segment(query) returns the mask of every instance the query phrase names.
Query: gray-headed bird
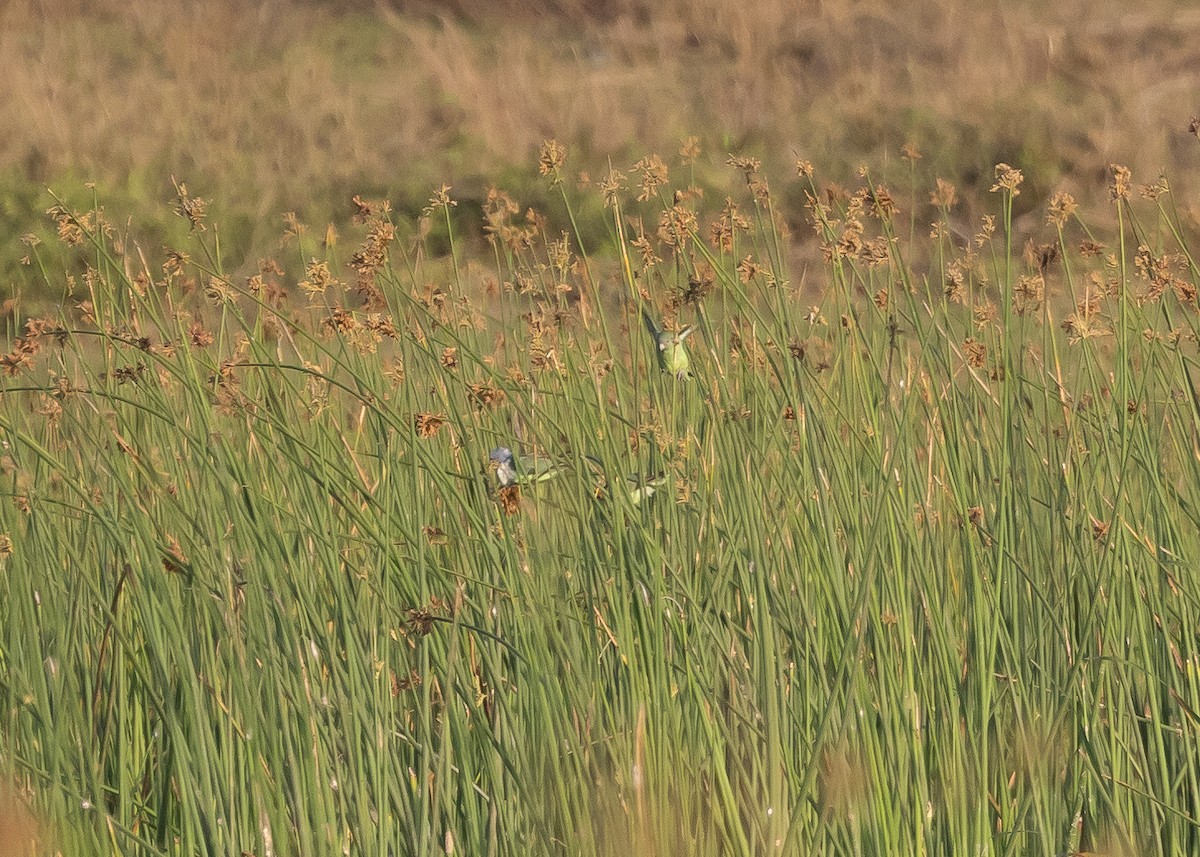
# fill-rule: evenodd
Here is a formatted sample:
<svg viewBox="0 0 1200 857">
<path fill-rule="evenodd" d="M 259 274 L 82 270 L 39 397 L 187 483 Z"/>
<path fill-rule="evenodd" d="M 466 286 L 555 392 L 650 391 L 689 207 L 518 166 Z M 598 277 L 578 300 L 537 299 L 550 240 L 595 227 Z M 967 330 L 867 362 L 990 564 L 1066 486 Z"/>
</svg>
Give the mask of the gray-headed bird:
<svg viewBox="0 0 1200 857">
<path fill-rule="evenodd" d="M 683 341 L 696 330 L 694 326 L 688 326 L 677 332 L 672 333 L 658 327 L 644 307 L 641 312 L 645 327 L 654 339 L 658 352 L 657 358 L 660 369 L 673 375 L 678 381 L 693 377 L 690 368 L 690 359 Z"/>
<path fill-rule="evenodd" d="M 559 475 L 561 469 L 551 458 L 541 455 L 528 454 L 516 457 L 509 448 L 501 446 L 492 450 L 488 459 L 495 467 L 497 480 L 502 487 L 539 483 L 553 478 Z"/>
</svg>

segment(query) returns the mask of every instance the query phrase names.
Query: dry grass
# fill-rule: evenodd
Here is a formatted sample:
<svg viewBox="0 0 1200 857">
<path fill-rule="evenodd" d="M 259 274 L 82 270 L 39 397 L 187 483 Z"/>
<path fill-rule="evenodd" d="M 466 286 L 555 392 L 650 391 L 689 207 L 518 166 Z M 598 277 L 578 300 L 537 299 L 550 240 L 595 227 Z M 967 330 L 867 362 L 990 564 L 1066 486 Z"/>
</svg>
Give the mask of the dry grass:
<svg viewBox="0 0 1200 857">
<path fill-rule="evenodd" d="M 475 0 L 340 4 L 278 0 L 249 4 L 220 0 L 185 3 L 15 1 L 0 11 L 0 63 L 8 81 L 0 97 L 0 193 L 21 196 L 7 207 L 35 211 L 27 187 L 67 189 L 94 178 L 112 204 L 169 198 L 173 173 L 218 202 L 228 233 L 248 258 L 268 251 L 278 232 L 277 212 L 291 209 L 318 226 L 345 216 L 352 192 L 392 196 L 403 210 L 418 210 L 435 184 L 453 182 L 459 198 L 481 197 L 488 177 L 503 182 L 507 166 L 528 163 L 541 140 L 555 136 L 571 147 L 573 169 L 654 150 L 670 156 L 688 135 L 699 134 L 706 149 L 755 153 L 779 171 L 798 153 L 822 163 L 833 179 L 849 181 L 858 163 L 897 163 L 900 144 L 915 142 L 931 168 L 967 192 L 986 190 L 995 162 L 1018 163 L 1028 178 L 1021 206 L 1038 207 L 1061 185 L 1085 201 L 1102 191 L 1108 162 L 1127 162 L 1144 181 L 1166 168 L 1178 190 L 1186 190 L 1197 143 L 1186 134 L 1200 63 L 1200 11 L 1161 1 L 1132 12 L 1119 2 L 1066 2 L 1050 13 L 1028 2 L 921 0 L 901 7 L 878 0 L 849 3 L 682 0 L 653 4 L 633 0 L 482 3 Z"/>
</svg>

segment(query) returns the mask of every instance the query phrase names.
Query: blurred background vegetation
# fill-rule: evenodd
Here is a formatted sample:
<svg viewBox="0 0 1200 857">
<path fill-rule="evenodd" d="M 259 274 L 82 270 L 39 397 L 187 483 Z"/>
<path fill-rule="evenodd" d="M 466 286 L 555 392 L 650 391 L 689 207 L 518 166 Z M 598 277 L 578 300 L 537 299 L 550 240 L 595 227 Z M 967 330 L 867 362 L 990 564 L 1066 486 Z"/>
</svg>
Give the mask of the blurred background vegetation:
<svg viewBox="0 0 1200 857">
<path fill-rule="evenodd" d="M 175 177 L 212 202 L 226 252 L 247 267 L 277 251 L 287 211 L 321 235 L 350 221 L 352 194 L 391 199 L 400 215 L 419 213 L 436 187 L 448 183 L 467 213 L 493 183 L 536 206 L 548 193 L 531 168 L 542 140 L 553 136 L 568 146 L 571 174 L 621 168 L 654 151 L 669 159 L 694 135 L 705 153 L 694 182 L 715 195 L 736 178 L 719 166 L 728 152 L 762 157 L 768 175 L 788 175 L 797 156 L 816 162 L 823 182 L 853 183 L 859 163 L 908 175 L 899 148 L 912 143 L 923 155 L 921 169 L 958 185 L 965 231 L 998 162 L 1013 163 L 1027 176 L 1017 209 L 1037 221 L 1051 191 L 1064 188 L 1085 203 L 1104 199 L 1109 162 L 1128 163 L 1138 181 L 1151 182 L 1165 169 L 1182 205 L 1200 149 L 1187 131 L 1200 74 L 1200 6 L 1152 0 L 1142 4 L 1070 0 L 1050 5 L 1012 0 L 886 2 L 882 0 L 599 0 L 359 0 L 355 2 L 204 0 L 186 3 L 143 0 L 10 0 L 0 11 L 0 128 L 0 283 L 4 296 L 46 288 L 41 277 L 18 264 L 28 251 L 19 238 L 44 223 L 50 188 L 73 204 L 88 205 L 92 181 L 112 223 L 125 224 L 148 253 L 181 239 L 187 222 L 161 216 Z"/>
</svg>

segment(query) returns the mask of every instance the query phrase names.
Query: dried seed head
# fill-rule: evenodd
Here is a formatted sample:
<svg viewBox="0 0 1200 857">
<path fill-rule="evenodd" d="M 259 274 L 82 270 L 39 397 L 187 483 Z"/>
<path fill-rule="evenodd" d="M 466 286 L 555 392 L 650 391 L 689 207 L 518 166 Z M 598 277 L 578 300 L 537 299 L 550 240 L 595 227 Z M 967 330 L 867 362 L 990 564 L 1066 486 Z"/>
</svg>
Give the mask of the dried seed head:
<svg viewBox="0 0 1200 857">
<path fill-rule="evenodd" d="M 898 213 L 898 208 L 885 185 L 878 185 L 869 193 L 870 209 L 871 214 L 879 219 L 888 219 Z"/>
<path fill-rule="evenodd" d="M 709 265 L 705 264 L 697 266 L 695 274 L 689 277 L 687 286 L 680 296 L 680 304 L 685 305 L 697 305 L 715 288 L 715 273 Z"/>
<path fill-rule="evenodd" d="M 458 200 L 451 198 L 450 193 L 453 189 L 449 184 L 444 184 L 433 192 L 433 196 L 429 197 L 429 205 L 425 206 L 421 211 L 421 216 L 427 218 L 436 211 L 443 209 L 447 211 L 458 204 Z"/>
<path fill-rule="evenodd" d="M 189 220 L 192 230 L 206 231 L 203 222 L 206 215 L 207 201 L 197 197 L 191 197 L 188 192 L 186 184 L 176 182 L 172 179 L 176 191 L 178 204 L 175 209 L 175 213 Z"/>
<path fill-rule="evenodd" d="M 859 258 L 871 268 L 877 268 L 887 264 L 891 258 L 891 244 L 885 236 L 878 236 L 864 244 L 859 254 Z"/>
<path fill-rule="evenodd" d="M 551 139 L 543 142 L 539 156 L 539 171 L 542 176 L 552 176 L 555 184 L 561 182 L 561 171 L 565 164 L 566 154 L 566 148 L 556 140 Z"/>
<path fill-rule="evenodd" d="M 947 209 L 953 207 L 957 201 L 957 191 L 955 185 L 941 178 L 936 178 L 936 188 L 930 195 L 930 200 L 931 204 L 939 208 L 943 208 Z"/>
<path fill-rule="evenodd" d="M 180 543 L 175 536 L 168 534 L 165 554 L 162 559 L 162 564 L 165 571 L 169 573 L 182 574 L 186 572 L 189 560 L 183 551 Z"/>
<path fill-rule="evenodd" d="M 477 411 L 497 407 L 506 397 L 504 390 L 499 387 L 490 379 L 483 383 L 468 385 L 469 396 Z"/>
<path fill-rule="evenodd" d="M 699 137 L 694 136 L 689 136 L 684 143 L 679 151 L 679 155 L 683 164 L 687 165 L 694 164 L 699 158 L 701 154 L 701 149 Z"/>
<path fill-rule="evenodd" d="M 214 335 L 204 327 L 203 323 L 199 320 L 194 320 L 189 329 L 189 339 L 190 345 L 194 348 L 205 348 L 212 344 L 214 340 Z"/>
<path fill-rule="evenodd" d="M 60 240 L 69 246 L 75 246 L 82 243 L 87 233 L 92 231 L 92 222 L 90 213 L 82 213 L 72 212 L 60 205 L 56 205 L 47 210 L 47 214 L 56 222 L 57 233 Z"/>
<path fill-rule="evenodd" d="M 621 171 L 614 169 L 610 169 L 600 183 L 600 187 L 604 197 L 605 205 L 609 207 L 615 206 L 619 200 L 620 192 L 624 187 L 625 175 Z"/>
<path fill-rule="evenodd" d="M 763 201 L 768 200 L 770 196 L 769 189 L 766 179 L 761 175 L 761 162 L 758 158 L 729 155 L 726 164 L 742 172 L 747 185 L 756 198 Z"/>
<path fill-rule="evenodd" d="M 643 270 L 649 270 L 662 261 L 661 257 L 656 254 L 654 247 L 648 238 L 643 234 L 639 234 L 636 238 L 632 239 L 630 243 L 633 248 L 639 252 L 641 259 Z"/>
<path fill-rule="evenodd" d="M 1115 202 L 1129 199 L 1132 176 L 1131 172 L 1127 167 L 1116 164 L 1110 164 L 1109 169 L 1113 179 L 1112 183 L 1109 187 L 1110 199 Z"/>
<path fill-rule="evenodd" d="M 238 293 L 227 279 L 211 276 L 205 291 L 205 297 L 214 305 L 219 305 L 232 303 L 236 300 Z"/>
<path fill-rule="evenodd" d="M 657 154 L 653 154 L 634 163 L 634 169 L 640 172 L 638 201 L 646 201 L 655 196 L 660 188 L 668 184 L 669 174 L 667 166 Z"/>
<path fill-rule="evenodd" d="M 990 187 L 991 192 L 1006 191 L 1015 197 L 1020 193 L 1019 187 L 1023 180 L 1022 172 L 1005 163 L 995 165 L 995 183 Z"/>
<path fill-rule="evenodd" d="M 1034 276 L 1020 275 L 1014 287 L 1014 307 L 1018 315 L 1023 316 L 1039 308 L 1043 304 L 1045 290 L 1043 277 L 1039 274 Z"/>
<path fill-rule="evenodd" d="M 688 237 L 696 231 L 698 224 L 695 212 L 682 205 L 673 205 L 671 208 L 664 210 L 660 218 L 657 233 L 659 239 L 663 244 L 676 250 L 680 249 L 686 245 Z"/>
<path fill-rule="evenodd" d="M 758 277 L 763 271 L 762 267 L 754 261 L 751 256 L 747 255 L 737 266 L 737 272 L 742 283 L 747 284 L 752 280 Z"/>
<path fill-rule="evenodd" d="M 1048 206 L 1047 223 L 1061 228 L 1078 208 L 1078 204 L 1072 195 L 1066 192 L 1060 191 L 1053 194 Z"/>
<path fill-rule="evenodd" d="M 962 349 L 964 355 L 969 365 L 975 368 L 981 368 L 985 365 L 986 357 L 986 346 L 981 342 L 969 336 L 963 343 Z"/>
<path fill-rule="evenodd" d="M 182 274 L 190 260 L 189 256 L 185 253 L 177 251 L 164 247 L 165 258 L 161 268 L 168 279 Z"/>
<path fill-rule="evenodd" d="M 447 418 L 445 414 L 424 412 L 416 414 L 414 418 L 414 422 L 415 430 L 418 436 L 426 439 L 435 437 L 446 422 Z"/>
<path fill-rule="evenodd" d="M 354 210 L 351 221 L 356 224 L 363 224 L 379 218 L 385 218 L 391 211 L 390 201 L 384 200 L 365 200 L 357 194 L 351 199 Z"/>
<path fill-rule="evenodd" d="M 327 262 L 313 258 L 306 266 L 305 271 L 306 279 L 299 283 L 300 288 L 313 299 L 325 293 L 330 288 L 342 285 L 331 272 Z"/>
<path fill-rule="evenodd" d="M 498 498 L 502 509 L 506 515 L 513 515 L 520 511 L 520 487 L 514 484 L 500 488 L 498 494 Z"/>
<path fill-rule="evenodd" d="M 1139 186 L 1139 194 L 1143 199 L 1156 200 L 1161 196 L 1169 192 L 1170 188 L 1167 180 L 1165 176 L 1160 174 L 1158 181 L 1150 185 L 1143 185 Z"/>
<path fill-rule="evenodd" d="M 994 215 L 988 214 L 982 216 L 980 230 L 973 238 L 975 245 L 981 247 L 988 243 L 996 229 L 996 219 Z"/>
</svg>

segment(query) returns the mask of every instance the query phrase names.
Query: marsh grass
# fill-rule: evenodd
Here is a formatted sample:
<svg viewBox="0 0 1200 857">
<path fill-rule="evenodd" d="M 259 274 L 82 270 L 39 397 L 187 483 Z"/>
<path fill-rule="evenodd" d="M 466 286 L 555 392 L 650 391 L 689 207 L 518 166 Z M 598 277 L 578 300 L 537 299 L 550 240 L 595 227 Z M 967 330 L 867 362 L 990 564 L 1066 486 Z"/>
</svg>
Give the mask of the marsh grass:
<svg viewBox="0 0 1200 857">
<path fill-rule="evenodd" d="M 44 271 L 52 285 L 74 276 L 76 295 L 55 318 L 29 320 L 10 343 L 0 417 L 5 502 L 0 503 L 0 761 L 18 799 L 37 810 L 42 850 L 74 854 L 857 854 L 1194 853 L 1197 847 L 1198 519 L 1195 263 L 1165 187 L 1136 188 L 1120 168 L 1111 175 L 1119 232 L 1094 235 L 1066 195 L 1049 207 L 1040 245 L 1016 246 L 1011 225 L 1021 172 L 997 166 L 993 211 L 964 248 L 949 236 L 955 190 L 913 168 L 913 187 L 895 195 L 864 172 L 860 190 L 825 189 L 802 161 L 807 210 L 782 212 L 760 163 L 730 158 L 741 194 L 722 204 L 689 191 L 689 166 L 650 158 L 581 192 L 562 179 L 566 153 L 545 146 L 540 171 L 562 218 L 597 209 L 617 254 L 586 255 L 577 234 L 552 234 L 502 192 L 489 194 L 482 223 L 467 219 L 443 187 L 416 222 L 401 222 L 385 203 L 356 199 L 358 250 L 343 260 L 295 222 L 286 245 L 307 273 L 291 284 L 270 261 L 244 281 L 225 274 L 222 232 L 182 185 L 175 206 L 193 241 L 152 262 L 95 208 L 51 210 L 59 236 L 85 254 L 71 271 Z M 484 465 L 498 444 L 553 455 L 569 467 L 556 481 L 498 490 Z M 669 326 L 693 324 L 691 381 L 661 374 L 638 313 L 644 308 Z M 825 254 L 821 270 L 788 271 L 786 221 L 805 217 Z M 628 472 L 666 473 L 668 485 L 639 504 L 613 486 Z M 932 227 L 912 223 L 899 202 L 932 194 L 942 216 Z M 492 257 L 468 253 L 460 236 L 485 228 Z M 450 252 L 437 258 L 421 241 L 441 226 Z M 801 278 L 823 284 L 815 307 Z M 599 459 L 608 491 L 581 456 Z"/>
</svg>

